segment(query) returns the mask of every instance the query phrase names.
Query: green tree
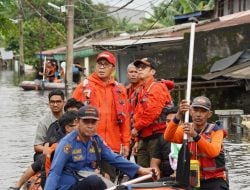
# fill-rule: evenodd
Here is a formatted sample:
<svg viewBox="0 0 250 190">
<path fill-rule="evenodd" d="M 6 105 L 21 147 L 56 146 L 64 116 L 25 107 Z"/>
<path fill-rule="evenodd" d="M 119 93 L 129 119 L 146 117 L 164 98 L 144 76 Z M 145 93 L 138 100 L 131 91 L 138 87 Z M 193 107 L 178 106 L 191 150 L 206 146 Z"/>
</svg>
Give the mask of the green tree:
<svg viewBox="0 0 250 190">
<path fill-rule="evenodd" d="M 65 36 L 65 29 L 63 25 L 59 23 L 52 23 L 48 25 L 47 21 L 43 20 L 39 18 L 35 18 L 33 19 L 25 22 L 24 27 L 24 42 L 25 46 L 24 51 L 25 61 L 26 63 L 36 65 L 38 61 L 37 62 L 36 54 L 37 54 L 42 50 L 44 50 L 51 49 L 60 45 L 65 44 L 65 39 L 62 37 Z M 54 29 L 61 32 L 63 36 L 58 35 L 55 31 Z"/>
<path fill-rule="evenodd" d="M 16 9 L 16 3 L 12 1 L 6 0 L 1 0 L 0 3 L 0 38 L 2 42 L 4 42 L 6 37 L 13 35 L 17 35 L 18 29 L 17 31 L 17 26 L 16 24 L 17 20 L 13 20 L 11 16 L 12 16 Z"/>
<path fill-rule="evenodd" d="M 145 18 L 143 21 L 142 25 L 140 25 L 140 29 L 142 30 L 142 29 L 144 30 L 152 26 L 154 27 L 152 28 L 160 28 L 173 25 L 174 23 L 174 15 L 180 14 L 181 13 L 179 9 L 178 8 L 178 3 L 174 2 L 171 4 L 168 3 L 170 2 L 163 2 L 156 6 L 151 5 L 153 9 L 153 13 L 150 18 Z"/>
<path fill-rule="evenodd" d="M 159 28 L 174 25 L 174 16 L 177 15 L 189 13 L 196 11 L 203 10 L 211 10 L 214 8 L 215 2 L 214 0 L 180 0 L 178 1 L 172 1 L 174 2 L 169 1 L 160 3 L 158 6 L 153 6 L 151 5 L 153 9 L 153 15 L 149 18 L 144 19 L 143 23 L 140 27 L 140 29 L 147 29 L 154 24 L 153 28 Z M 172 2 L 171 3 L 171 4 L 168 3 Z"/>
</svg>

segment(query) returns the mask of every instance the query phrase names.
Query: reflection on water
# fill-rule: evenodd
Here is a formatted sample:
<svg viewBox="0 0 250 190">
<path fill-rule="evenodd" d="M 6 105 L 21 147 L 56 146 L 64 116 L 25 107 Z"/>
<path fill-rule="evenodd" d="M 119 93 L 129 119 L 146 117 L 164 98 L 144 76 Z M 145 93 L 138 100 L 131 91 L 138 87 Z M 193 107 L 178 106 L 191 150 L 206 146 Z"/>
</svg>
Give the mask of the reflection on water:
<svg viewBox="0 0 250 190">
<path fill-rule="evenodd" d="M 10 186 L 12 186 L 25 169 L 29 166 L 32 161 L 33 151 L 33 143 L 36 126 L 38 119 L 48 110 L 47 99 L 48 92 L 28 91 L 24 91 L 16 85 L 16 77 L 12 71 L 0 71 L 0 142 L 1 146 L 0 163 L 0 181 L 1 189 L 5 190 Z M 229 140 L 225 140 L 225 147 L 230 156 L 227 156 L 227 165 L 229 169 L 230 189 L 235 190 L 245 190 L 250 189 L 250 143 L 233 143 L 236 141 Z"/>
</svg>

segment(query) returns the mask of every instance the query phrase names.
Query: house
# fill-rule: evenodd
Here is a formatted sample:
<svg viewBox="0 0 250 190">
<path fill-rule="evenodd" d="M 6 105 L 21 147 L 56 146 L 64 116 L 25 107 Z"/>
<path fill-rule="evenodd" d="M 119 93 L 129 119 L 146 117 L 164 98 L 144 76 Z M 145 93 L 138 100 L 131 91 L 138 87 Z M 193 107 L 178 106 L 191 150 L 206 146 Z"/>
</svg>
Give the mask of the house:
<svg viewBox="0 0 250 190">
<path fill-rule="evenodd" d="M 7 67 L 8 65 L 8 63 L 12 62 L 14 57 L 13 52 L 11 51 L 7 51 L 3 48 L 0 48 L 0 69 L 3 67 Z"/>
<path fill-rule="evenodd" d="M 215 0 L 215 5 L 217 14 L 217 17 L 219 17 L 235 13 L 248 10 L 250 9 L 250 0 Z"/>
<path fill-rule="evenodd" d="M 101 51 L 106 50 L 112 51 L 116 55 L 118 62 L 116 69 L 116 77 L 119 82 L 126 83 L 126 75 L 127 65 L 136 59 L 144 57 L 151 57 L 157 60 L 159 65 L 156 77 L 158 79 L 171 79 L 175 81 L 177 85 L 176 91 L 173 95 L 175 99 L 180 98 L 185 96 L 186 81 L 188 62 L 190 30 L 190 23 L 185 23 L 174 26 L 158 29 L 143 31 L 132 34 L 109 38 L 101 38 L 84 37 L 73 44 L 74 48 L 75 60 L 81 60 L 84 65 L 89 69 L 87 75 L 94 70 L 96 54 Z M 250 113 L 250 100 L 246 97 L 250 97 L 250 91 L 246 88 L 248 80 L 244 78 L 223 76 L 224 75 L 210 79 L 202 77 L 209 73 L 214 62 L 249 48 L 250 40 L 250 10 L 220 17 L 216 19 L 209 19 L 200 21 L 196 26 L 194 58 L 192 90 L 193 88 L 192 96 L 210 92 L 212 97 L 216 97 L 215 106 L 220 109 L 239 106 L 238 108 Z M 244 69 L 241 64 L 239 69 Z M 80 55 L 78 58 L 76 54 Z"/>
<path fill-rule="evenodd" d="M 215 61 L 232 55 L 240 51 L 243 51 L 250 48 L 250 10 L 248 10 L 217 18 L 200 21 L 196 26 L 194 58 L 192 90 L 192 96 L 210 93 L 214 105 L 217 109 L 234 108 L 244 109 L 245 113 L 250 113 L 250 94 L 249 81 L 244 73 L 249 69 L 249 62 L 236 67 L 227 69 L 232 71 L 230 75 L 223 75 L 209 79 L 204 77 L 210 70 Z M 157 60 L 159 64 L 156 77 L 159 79 L 173 79 L 177 85 L 176 89 L 177 93 L 173 93 L 174 99 L 179 99 L 185 96 L 187 70 L 188 64 L 190 29 L 190 23 L 184 23 L 182 24 L 160 29 L 138 32 L 125 37 L 119 37 L 103 40 L 96 42 L 92 42 L 93 48 L 99 50 L 109 49 L 115 53 L 118 59 L 117 78 L 121 83 L 126 83 L 126 69 L 128 64 L 136 59 L 144 57 L 151 57 Z M 240 77 L 236 74 L 242 74 Z"/>
<path fill-rule="evenodd" d="M 124 37 L 119 37 L 107 39 L 92 43 L 93 48 L 100 50 L 108 49 L 116 53 L 118 61 L 118 67 L 117 76 L 119 81 L 124 82 L 126 81 L 126 68 L 128 64 L 136 59 L 149 56 L 156 59 L 159 63 L 159 68 L 157 72 L 157 78 L 185 78 L 185 72 L 187 69 L 189 46 L 189 41 L 190 23 L 186 23 L 159 29 L 140 32 Z M 205 70 L 201 68 L 204 67 L 210 62 L 215 59 L 219 59 L 233 54 L 249 47 L 250 42 L 250 38 L 249 34 L 250 30 L 250 10 L 225 16 L 216 19 L 204 20 L 198 23 L 196 27 L 196 35 L 194 57 L 194 74 L 204 74 L 208 72 L 208 68 Z"/>
</svg>

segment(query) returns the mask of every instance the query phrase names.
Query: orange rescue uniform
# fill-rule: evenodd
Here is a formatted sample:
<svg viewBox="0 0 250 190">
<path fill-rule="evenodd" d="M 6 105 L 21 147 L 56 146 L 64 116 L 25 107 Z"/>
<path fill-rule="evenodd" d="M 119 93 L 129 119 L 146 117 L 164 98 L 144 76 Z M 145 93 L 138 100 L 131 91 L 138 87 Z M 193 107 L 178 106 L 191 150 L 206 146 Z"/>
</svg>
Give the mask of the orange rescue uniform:
<svg viewBox="0 0 250 190">
<path fill-rule="evenodd" d="M 120 151 L 120 145 L 129 147 L 131 135 L 130 136 L 129 116 L 127 112 L 128 104 L 125 87 L 119 84 L 119 89 L 121 89 L 121 94 L 123 98 L 126 109 L 125 116 L 125 121 L 121 124 L 117 124 L 117 113 L 115 99 L 112 90 L 117 83 L 113 78 L 109 81 L 108 85 L 104 82 L 98 77 L 96 73 L 94 73 L 88 78 L 89 84 L 91 87 L 90 104 L 97 107 L 99 111 L 99 119 L 97 127 L 97 134 L 99 134 L 113 151 L 119 153 Z M 79 101 L 86 102 L 86 95 L 84 95 L 84 87 L 83 83 L 80 83 L 75 90 L 72 97 Z"/>
<path fill-rule="evenodd" d="M 213 178 L 226 178 L 225 171 L 224 155 L 223 150 L 223 146 L 222 146 L 224 135 L 224 131 L 221 129 L 215 129 L 217 130 L 212 130 L 205 134 L 205 133 L 200 134 L 201 138 L 197 142 L 193 141 L 192 140 L 188 142 L 188 147 L 191 153 L 191 159 L 198 159 L 201 165 L 201 180 L 205 180 Z M 175 123 L 173 119 L 168 125 L 168 126 L 165 131 L 164 135 L 164 139 L 171 142 L 178 143 L 182 143 L 183 139 L 184 131 L 182 126 L 176 123 Z M 220 166 L 216 166 L 217 162 L 214 160 L 220 160 Z"/>
<path fill-rule="evenodd" d="M 144 138 L 159 133 L 164 133 L 165 127 L 166 127 L 165 122 L 161 123 L 160 124 L 157 120 L 166 104 L 171 104 L 171 96 L 166 86 L 162 83 L 155 81 L 154 77 L 152 76 L 143 84 L 142 85 L 138 95 L 138 102 L 135 108 L 135 113 L 133 117 L 134 125 L 135 129 L 139 132 L 140 136 L 138 136 Z"/>
</svg>

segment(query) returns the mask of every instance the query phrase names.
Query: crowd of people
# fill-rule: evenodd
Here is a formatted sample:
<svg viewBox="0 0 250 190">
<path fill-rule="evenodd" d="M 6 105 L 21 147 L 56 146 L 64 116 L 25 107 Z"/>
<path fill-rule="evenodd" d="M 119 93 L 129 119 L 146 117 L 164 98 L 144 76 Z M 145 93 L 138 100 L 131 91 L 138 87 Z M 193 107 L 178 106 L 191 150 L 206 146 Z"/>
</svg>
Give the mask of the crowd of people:
<svg viewBox="0 0 250 190">
<path fill-rule="evenodd" d="M 49 59 L 38 68 L 37 67 L 37 72 L 36 79 L 39 80 L 45 80 L 49 82 L 58 83 L 64 82 L 65 78 L 66 68 L 66 62 L 62 62 L 58 63 L 57 60 L 53 59 Z M 76 63 L 74 63 L 72 67 L 72 78 L 73 82 L 78 83 L 80 82 L 82 74 L 83 76 L 85 68 L 78 62 Z"/>
<path fill-rule="evenodd" d="M 152 174 L 155 180 L 166 181 L 170 180 L 175 181 L 176 172 L 183 172 L 178 170 L 177 160 L 183 139 L 184 133 L 188 135 L 188 143 L 187 150 L 191 155 L 191 160 L 199 162 L 199 183 L 192 184 L 191 177 L 189 187 L 181 187 L 186 189 L 219 190 L 229 190 L 226 174 L 223 141 L 225 134 L 221 125 L 209 123 L 208 119 L 212 116 L 212 105 L 208 97 L 202 96 L 196 97 L 191 104 L 184 99 L 175 107 L 170 92 L 174 86 L 174 82 L 167 80 L 156 81 L 155 76 L 157 64 L 153 58 L 144 58 L 136 60 L 128 65 L 127 72 L 129 84 L 125 87 L 114 79 L 112 74 L 117 64 L 115 56 L 110 52 L 104 51 L 97 55 L 95 72 L 81 82 L 74 91 L 72 97 L 66 101 L 62 90 L 54 90 L 50 92 L 48 98 L 50 111 L 39 121 L 35 137 L 34 146 L 35 153 L 34 162 L 24 173 L 12 189 L 19 189 L 34 173 L 41 172 L 41 185 L 43 189 L 48 190 L 105 189 L 117 182 L 118 172 L 131 178 L 141 175 Z M 182 120 L 186 111 L 190 111 L 191 122 L 186 123 Z M 132 155 L 135 159 L 135 163 L 129 160 Z"/>
</svg>

